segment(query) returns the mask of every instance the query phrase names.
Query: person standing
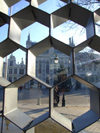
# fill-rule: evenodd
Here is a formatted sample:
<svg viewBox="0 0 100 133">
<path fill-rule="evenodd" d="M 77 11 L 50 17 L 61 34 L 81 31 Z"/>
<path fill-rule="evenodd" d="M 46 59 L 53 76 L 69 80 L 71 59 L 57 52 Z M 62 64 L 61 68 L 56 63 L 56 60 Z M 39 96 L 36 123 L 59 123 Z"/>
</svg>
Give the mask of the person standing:
<svg viewBox="0 0 100 133">
<path fill-rule="evenodd" d="M 59 99 L 59 89 L 57 85 L 56 86 L 54 89 L 54 107 L 58 107 Z"/>
</svg>

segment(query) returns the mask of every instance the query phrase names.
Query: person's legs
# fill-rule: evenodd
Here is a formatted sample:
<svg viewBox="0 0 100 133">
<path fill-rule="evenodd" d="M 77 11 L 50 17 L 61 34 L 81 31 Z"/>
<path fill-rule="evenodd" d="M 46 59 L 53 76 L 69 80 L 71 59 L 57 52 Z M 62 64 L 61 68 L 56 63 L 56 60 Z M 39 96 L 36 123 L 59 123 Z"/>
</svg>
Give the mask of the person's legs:
<svg viewBox="0 0 100 133">
<path fill-rule="evenodd" d="M 59 100 L 59 96 L 57 96 L 56 101 L 57 102 L 57 106 L 58 106 Z"/>
</svg>

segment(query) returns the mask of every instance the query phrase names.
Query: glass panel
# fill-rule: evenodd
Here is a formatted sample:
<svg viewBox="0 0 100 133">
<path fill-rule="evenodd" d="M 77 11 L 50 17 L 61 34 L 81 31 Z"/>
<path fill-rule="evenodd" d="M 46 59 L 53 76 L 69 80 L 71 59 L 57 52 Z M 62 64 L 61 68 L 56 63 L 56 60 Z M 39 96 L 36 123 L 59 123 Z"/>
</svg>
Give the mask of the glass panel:
<svg viewBox="0 0 100 133">
<path fill-rule="evenodd" d="M 69 79 L 59 85 L 54 88 L 54 104 L 55 110 L 71 120 L 72 120 L 81 115 L 89 110 L 90 104 L 90 99 L 89 88 L 88 88 L 79 82 L 72 78 L 69 78 Z"/>
<path fill-rule="evenodd" d="M 38 8 L 43 10 L 44 11 L 48 13 L 51 13 L 64 6 L 65 5 L 67 4 L 59 0 L 46 0 L 44 3 L 40 4 Z M 50 6 L 47 5 L 52 5 Z M 52 8 L 51 9 L 51 7 L 52 7 Z"/>
<path fill-rule="evenodd" d="M 50 85 L 55 85 L 65 80 L 67 77 L 68 76 L 70 75 L 71 71 L 70 72 L 71 66 L 70 61 L 70 57 L 65 54 L 64 54 L 61 52 L 53 48 L 50 49 L 42 54 L 38 56 L 37 55 L 36 62 L 36 76 L 43 81 L 49 84 Z"/>
<path fill-rule="evenodd" d="M 26 56 L 26 53 L 23 51 L 19 49 L 20 50 L 17 50 L 11 54 L 9 55 L 4 58 L 3 67 L 3 77 L 7 79 L 8 81 L 13 82 L 21 77 L 26 74 L 26 58 L 25 60 Z"/>
<path fill-rule="evenodd" d="M 6 40 L 6 39 L 8 36 L 8 24 L 6 24 L 0 27 L 0 43 L 5 40 Z"/>
<path fill-rule="evenodd" d="M 89 10 L 93 12 L 94 11 L 98 9 L 99 7 L 100 9 L 100 4 L 99 0 L 72 0 L 73 2 Z"/>
<path fill-rule="evenodd" d="M 29 5 L 29 4 L 30 3 L 25 0 L 21 0 L 9 8 L 9 16 L 12 15 L 13 15 L 19 11 L 23 9 Z"/>
<path fill-rule="evenodd" d="M 44 86 L 38 82 L 34 80 L 30 80 L 30 81 L 26 83 L 19 87 L 18 92 L 18 106 L 21 110 L 21 111 L 25 112 L 25 113 L 33 118 L 37 118 L 37 117 L 42 115 L 43 114 L 44 114 L 49 111 L 49 89 Z"/>
<path fill-rule="evenodd" d="M 25 48 L 29 48 L 36 43 L 37 43 L 45 38 L 49 35 L 49 28 L 37 22 L 35 22 L 35 23 L 22 30 L 21 36 L 21 40 L 20 41 L 22 46 L 27 47 Z"/>
<path fill-rule="evenodd" d="M 82 26 L 70 20 L 69 20 L 64 23 L 51 30 L 51 35 L 57 39 L 73 47 L 76 46 L 82 42 L 86 40 L 86 29 Z M 72 41 L 71 43 L 71 39 L 72 37 Z"/>
<path fill-rule="evenodd" d="M 100 68 L 99 70 L 100 66 L 100 53 L 95 51 L 95 50 L 92 49 L 88 47 L 85 48 L 79 52 L 77 54 L 76 52 L 75 59 L 75 64 L 76 70 L 76 74 L 83 78 L 85 80 L 91 83 L 92 84 L 97 86 L 98 88 L 99 86 L 100 78 L 99 74 L 100 76 Z"/>
</svg>

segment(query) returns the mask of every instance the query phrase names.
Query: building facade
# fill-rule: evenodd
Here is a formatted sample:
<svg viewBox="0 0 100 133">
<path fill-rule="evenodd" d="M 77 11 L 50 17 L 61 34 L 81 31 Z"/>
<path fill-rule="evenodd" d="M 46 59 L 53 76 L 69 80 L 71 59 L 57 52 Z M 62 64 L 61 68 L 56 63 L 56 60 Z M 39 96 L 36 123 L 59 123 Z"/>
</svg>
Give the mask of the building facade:
<svg viewBox="0 0 100 133">
<path fill-rule="evenodd" d="M 69 62 L 70 61 L 70 57 L 53 48 L 50 48 L 50 49 L 46 51 L 42 54 L 36 57 L 36 77 L 49 84 L 52 85 L 54 84 L 55 80 L 57 80 L 57 76 L 63 74 L 67 75 L 65 76 L 67 77 L 70 73 L 71 66 Z M 96 83 L 100 82 L 99 73 L 100 75 L 99 67 L 100 69 L 100 60 L 99 62 L 100 55 L 94 54 L 93 53 L 93 52 L 80 52 L 75 55 L 75 64 L 76 74 L 83 78 L 84 79 L 95 84 Z M 23 57 L 20 63 L 16 63 L 16 57 L 12 54 L 11 54 L 8 60 L 7 67 L 7 79 L 11 82 L 13 82 L 23 76 L 26 72 L 26 65 L 24 64 Z M 28 38 L 26 42 L 26 48 L 28 48 L 35 44 L 35 42 L 32 42 L 30 38 L 30 35 L 28 35 Z M 28 87 L 29 87 L 33 86 L 34 82 L 33 80 L 32 80 L 25 85 Z M 70 44 L 73 48 L 74 45 L 73 40 L 71 37 L 69 40 Z M 4 68 L 3 75 L 5 78 L 5 69 L 6 63 L 4 63 Z M 58 63 L 54 63 L 55 59 L 56 55 L 58 59 Z"/>
<path fill-rule="evenodd" d="M 37 77 L 43 81 L 51 85 L 53 85 L 55 80 L 56 80 L 56 75 L 61 73 L 58 72 L 58 70 L 62 68 L 65 70 L 63 71 L 65 75 L 66 74 L 68 73 L 68 64 L 69 58 L 68 56 L 53 48 L 50 48 L 50 49 L 46 51 L 42 54 L 40 54 L 40 55 L 36 57 L 36 77 Z M 35 43 L 30 40 L 30 35 L 28 35 L 28 38 L 26 42 L 26 48 L 30 48 L 31 46 L 35 44 Z M 59 61 L 57 62 L 59 63 L 55 63 L 55 59 L 56 55 Z"/>
<path fill-rule="evenodd" d="M 5 65 L 7 65 L 7 79 L 11 82 L 13 82 L 23 76 L 26 72 L 26 65 L 24 64 L 23 57 L 20 63 L 16 63 L 16 57 L 12 54 L 11 54 L 8 60 L 6 60 L 8 61 L 4 63 L 4 67 L 2 68 L 4 68 L 3 73 L 4 78 L 5 76 L 5 67 L 6 69 Z"/>
</svg>

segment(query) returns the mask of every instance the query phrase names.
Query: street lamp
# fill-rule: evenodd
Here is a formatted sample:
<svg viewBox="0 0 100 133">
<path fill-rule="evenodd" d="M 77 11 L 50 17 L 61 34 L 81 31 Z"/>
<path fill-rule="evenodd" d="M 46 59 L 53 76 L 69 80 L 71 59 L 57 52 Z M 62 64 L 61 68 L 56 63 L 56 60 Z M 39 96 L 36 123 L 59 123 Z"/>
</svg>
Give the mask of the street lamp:
<svg viewBox="0 0 100 133">
<path fill-rule="evenodd" d="M 58 54 L 55 54 L 53 59 L 54 69 L 54 84 L 59 81 L 56 80 L 58 80 L 57 73 L 58 69 L 59 65 L 58 67 L 59 63 L 59 59 L 57 55 Z"/>
<path fill-rule="evenodd" d="M 59 60 L 58 56 L 56 55 L 55 54 L 54 63 L 57 64 L 58 64 Z"/>
<path fill-rule="evenodd" d="M 65 105 L 65 96 L 63 91 L 62 103 L 62 107 L 66 106 Z M 55 55 L 54 62 L 56 64 L 60 63 L 59 62 L 59 59 L 57 55 Z M 61 72 L 63 70 L 62 68 Z M 57 74 L 57 73 L 56 72 L 56 74 Z"/>
<path fill-rule="evenodd" d="M 91 78 L 92 74 L 91 72 L 87 72 L 86 75 L 88 77 L 88 81 L 91 82 Z"/>
<path fill-rule="evenodd" d="M 92 73 L 91 72 L 87 72 L 86 74 L 88 77 L 92 75 Z"/>
</svg>

